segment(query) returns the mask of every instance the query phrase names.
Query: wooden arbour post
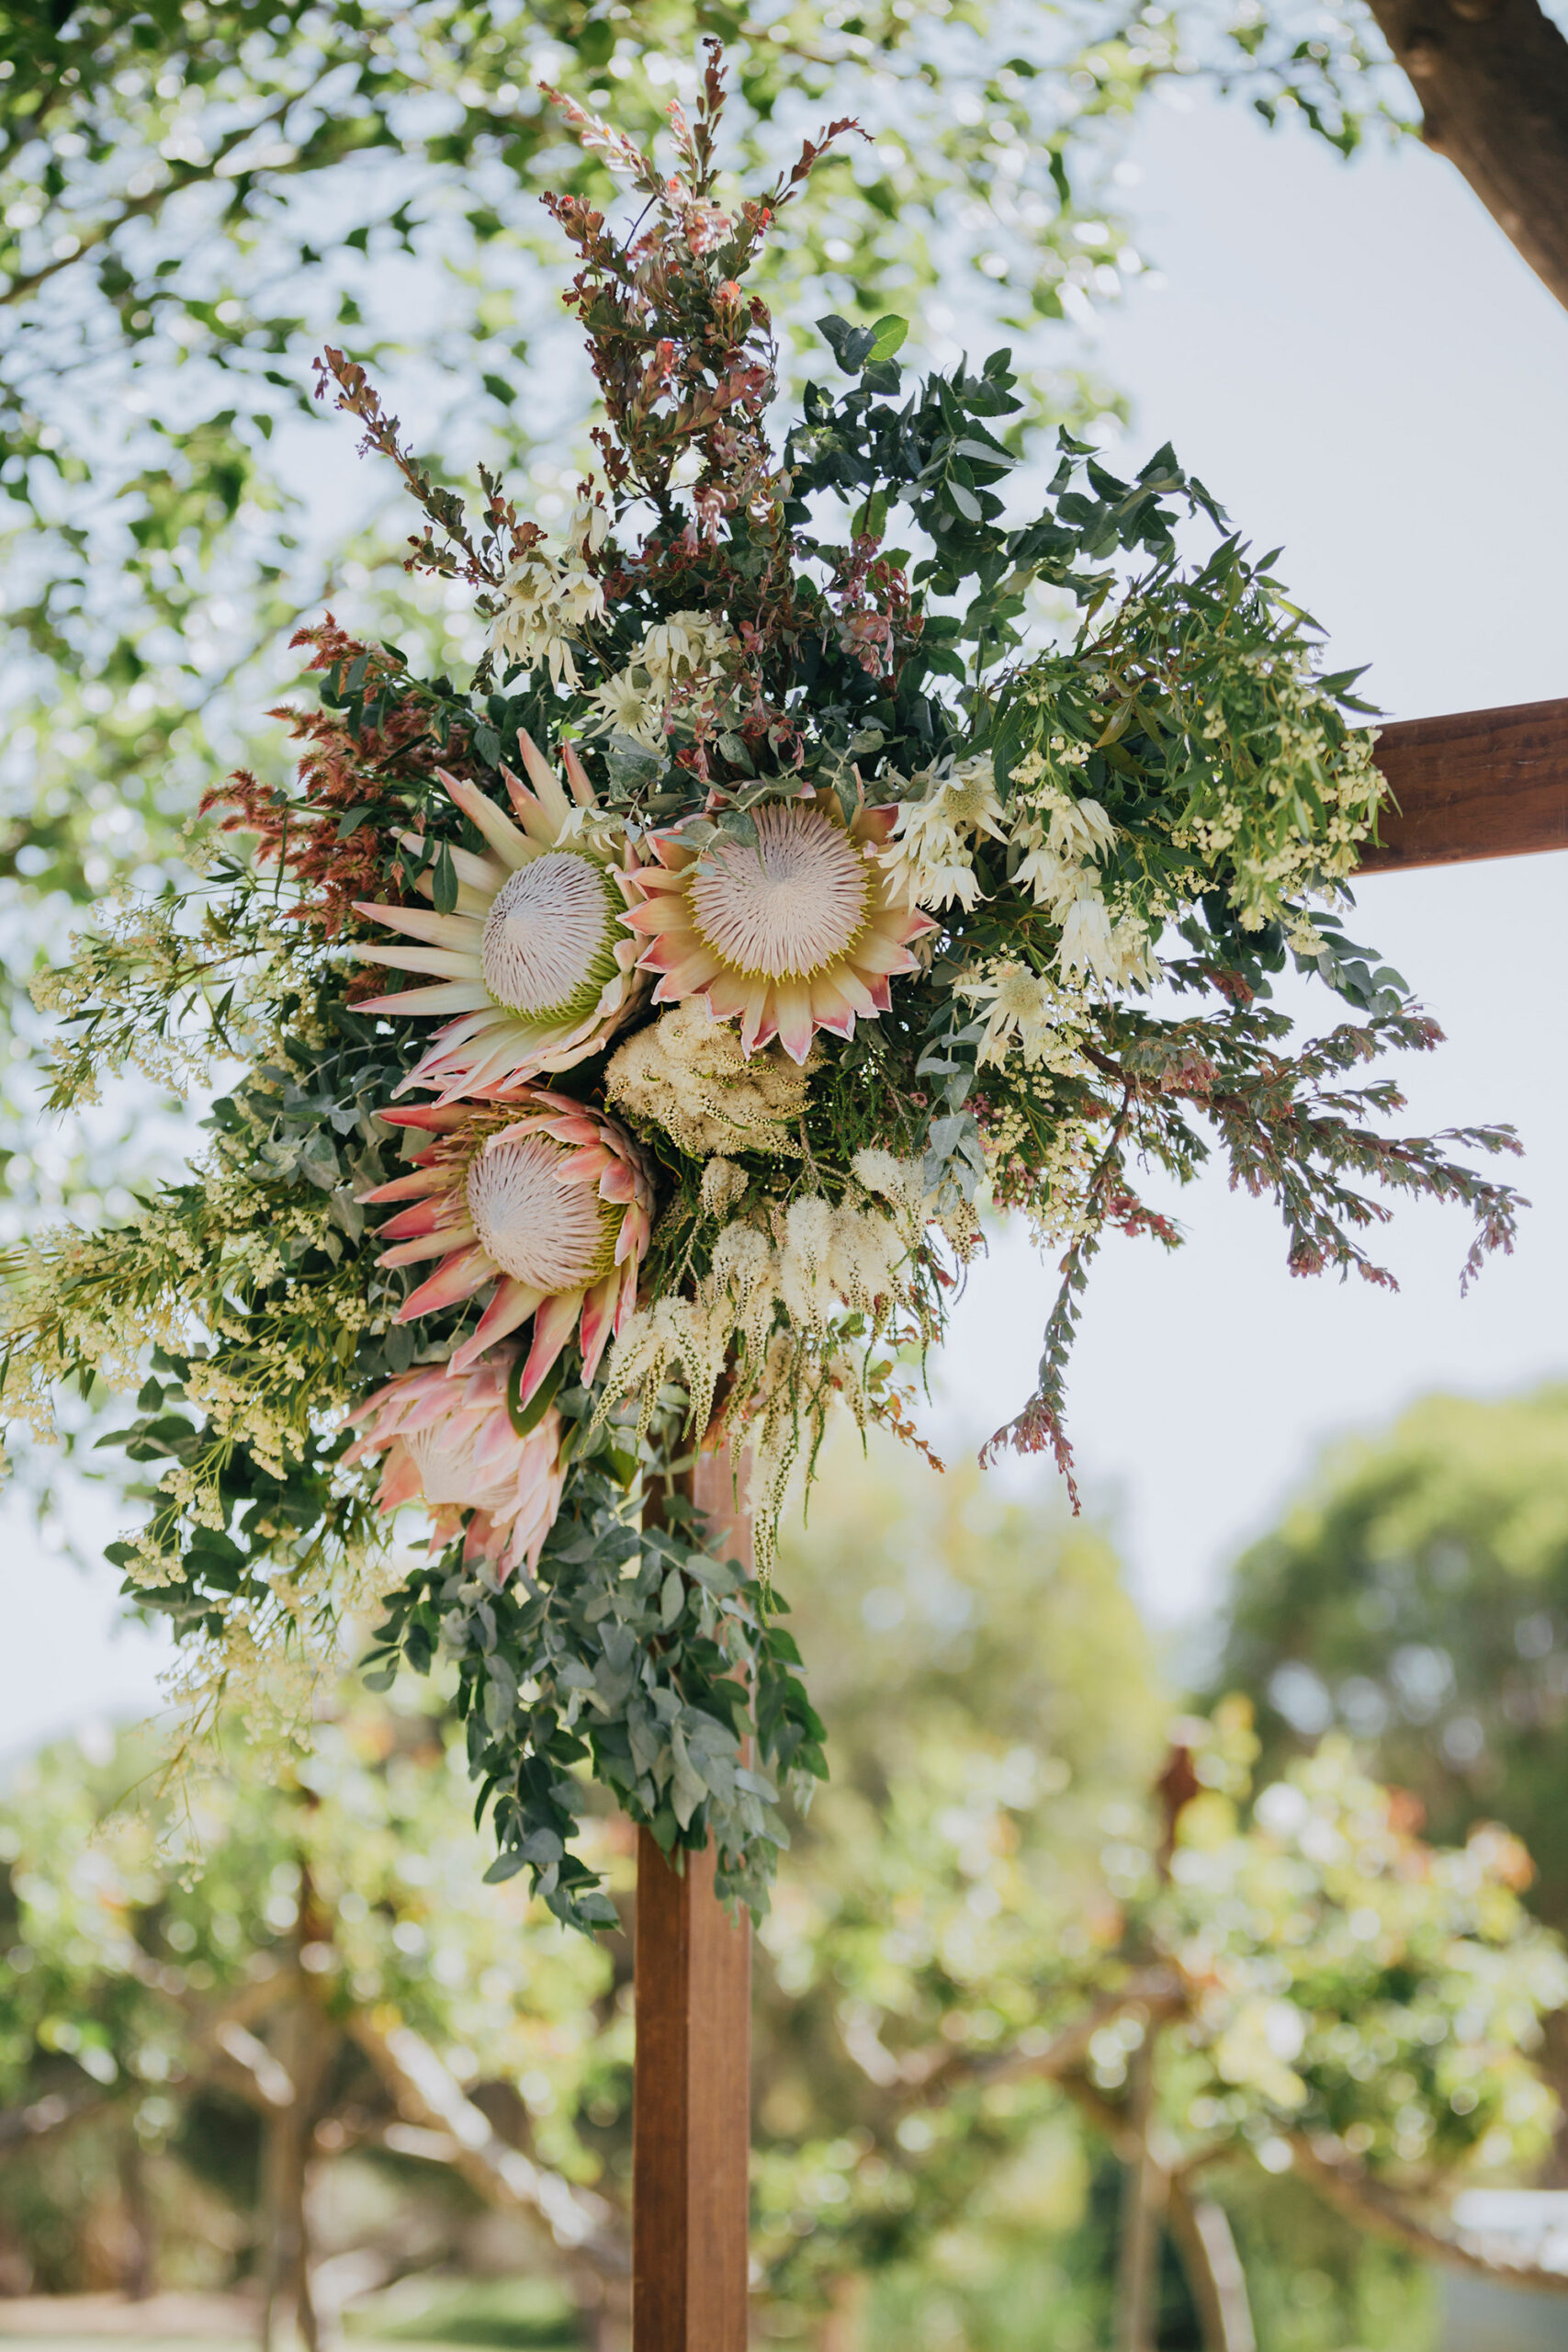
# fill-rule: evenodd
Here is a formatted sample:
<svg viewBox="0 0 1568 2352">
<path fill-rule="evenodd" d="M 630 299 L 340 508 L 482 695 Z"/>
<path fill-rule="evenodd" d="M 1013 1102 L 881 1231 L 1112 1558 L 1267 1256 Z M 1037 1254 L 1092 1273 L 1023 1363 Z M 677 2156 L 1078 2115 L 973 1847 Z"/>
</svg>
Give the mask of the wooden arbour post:
<svg viewBox="0 0 1568 2352">
<path fill-rule="evenodd" d="M 690 1858 L 683 1876 L 672 1871 L 646 1831 L 639 1839 L 636 1966 L 637 2033 L 634 2103 L 634 2352 L 745 2352 L 747 2342 L 750 2016 L 750 1933 L 732 1926 L 714 1895 L 712 1854 Z M 1382 729 L 1375 756 L 1398 804 L 1382 817 L 1380 843 L 1360 860 L 1363 875 L 1568 848 L 1568 699 L 1395 723 Z M 728 1454 L 700 1455 L 692 1476 L 692 1498 L 712 1517 L 716 1547 L 750 1564 L 750 1530 L 736 1509 Z"/>
<path fill-rule="evenodd" d="M 634 2085 L 633 2352 L 744 2352 L 748 2342 L 750 1945 L 749 1922 L 733 1923 L 714 1893 L 714 1852 L 686 1856 L 683 1871 L 673 1870 L 647 1829 L 639 1831 L 636 1914 L 636 2046 Z M 713 1551 L 751 1567 L 750 1520 L 738 1498 L 728 1448 L 698 1454 L 685 1484 L 693 1503 L 707 1517 Z"/>
</svg>

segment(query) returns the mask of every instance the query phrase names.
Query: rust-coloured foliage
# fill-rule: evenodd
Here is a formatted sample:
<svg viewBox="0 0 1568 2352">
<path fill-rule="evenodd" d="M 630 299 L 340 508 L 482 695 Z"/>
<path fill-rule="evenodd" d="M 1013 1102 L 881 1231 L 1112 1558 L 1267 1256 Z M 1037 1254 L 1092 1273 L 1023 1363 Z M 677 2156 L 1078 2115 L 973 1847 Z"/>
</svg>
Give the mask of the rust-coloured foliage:
<svg viewBox="0 0 1568 2352">
<path fill-rule="evenodd" d="M 223 808 L 222 830 L 258 836 L 260 863 L 278 863 L 302 894 L 287 917 L 319 925 L 329 939 L 340 934 L 357 899 L 381 897 L 402 878 L 393 847 L 408 825 L 408 785 L 428 775 L 434 761 L 430 698 L 412 690 L 390 656 L 347 635 L 329 613 L 323 622 L 299 631 L 290 642 L 313 646 L 309 670 L 351 673 L 359 663 L 364 709 L 357 727 L 333 709 L 278 707 L 270 715 L 287 723 L 291 736 L 305 746 L 299 766 L 299 796 L 288 797 L 243 770 L 206 795 L 201 813 Z M 443 766 L 461 776 L 469 772 L 467 744 L 456 734 L 438 753 Z M 354 993 L 373 993 L 384 983 L 373 965 L 356 976 Z M 378 697 L 377 684 L 396 679 L 398 691 Z"/>
</svg>

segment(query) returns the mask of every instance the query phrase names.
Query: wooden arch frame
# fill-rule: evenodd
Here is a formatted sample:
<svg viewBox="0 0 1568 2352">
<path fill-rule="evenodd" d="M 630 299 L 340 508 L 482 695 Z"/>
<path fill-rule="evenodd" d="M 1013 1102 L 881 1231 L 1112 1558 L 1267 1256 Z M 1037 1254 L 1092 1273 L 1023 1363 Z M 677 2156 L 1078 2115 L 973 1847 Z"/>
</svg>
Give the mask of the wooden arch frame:
<svg viewBox="0 0 1568 2352">
<path fill-rule="evenodd" d="M 698 1856 L 677 1876 L 645 1831 L 639 1844 L 637 1920 L 637 2044 L 634 2097 L 633 2352 L 747 2352 L 749 2274 L 747 2235 L 750 2132 L 750 1934 L 731 1925 L 714 1895 L 712 1855 Z M 1375 874 L 1568 848 L 1568 699 L 1395 723 L 1382 729 L 1375 754 L 1394 800 L 1359 870 Z M 736 1516 L 727 1458 L 701 1457 L 693 1474 L 694 1499 L 709 1510 L 736 1555 L 750 1558 L 750 1531 Z"/>
</svg>

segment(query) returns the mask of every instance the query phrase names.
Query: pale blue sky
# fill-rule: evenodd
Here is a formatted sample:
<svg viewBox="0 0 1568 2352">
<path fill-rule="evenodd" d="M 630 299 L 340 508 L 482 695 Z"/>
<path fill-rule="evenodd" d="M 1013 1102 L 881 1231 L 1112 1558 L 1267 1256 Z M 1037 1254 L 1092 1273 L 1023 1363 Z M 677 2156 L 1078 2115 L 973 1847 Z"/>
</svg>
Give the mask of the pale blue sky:
<svg viewBox="0 0 1568 2352">
<path fill-rule="evenodd" d="M 1168 437 L 1258 545 L 1284 544 L 1281 572 L 1333 634 L 1337 662 L 1369 662 L 1371 695 L 1397 717 L 1568 694 L 1562 548 L 1568 541 L 1568 322 L 1444 164 L 1418 150 L 1364 156 L 1348 169 L 1304 135 L 1270 136 L 1243 110 L 1201 101 L 1154 109 L 1129 153 L 1141 179 L 1123 191 L 1140 247 L 1157 269 L 1096 333 L 1100 363 L 1134 394 L 1133 459 Z M 1415 1120 L 1514 1119 L 1530 1148 L 1522 1180 L 1536 1203 L 1519 1253 L 1461 1304 L 1455 1281 L 1467 1238 L 1457 1216 L 1403 1212 L 1387 1243 L 1402 1295 L 1289 1280 L 1273 1211 L 1206 1184 L 1179 1204 L 1192 1242 L 1173 1261 L 1145 1246 L 1111 1242 L 1094 1277 L 1073 1384 L 1075 1433 L 1091 1498 L 1112 1509 L 1139 1591 L 1161 1616 L 1186 1616 L 1216 1594 L 1225 1559 L 1272 1511 L 1325 1437 L 1377 1422 L 1436 1385 L 1488 1395 L 1568 1369 L 1568 1138 L 1560 968 L 1568 856 L 1368 882 L 1357 925 L 1423 991 L 1450 1033 L 1450 1046 L 1409 1075 Z M 134 1628 L 115 1630 L 114 1577 L 86 1578 L 39 1552 L 11 1518 L 3 1560 L 11 1641 L 0 1661 L 0 1754 L 104 1712 L 139 1711 L 153 1700 L 161 1645 Z M 949 1449 L 1006 1419 L 1029 1389 L 1049 1286 L 1021 1238 L 1006 1239 L 974 1275 L 941 1371 L 934 1431 Z"/>
</svg>

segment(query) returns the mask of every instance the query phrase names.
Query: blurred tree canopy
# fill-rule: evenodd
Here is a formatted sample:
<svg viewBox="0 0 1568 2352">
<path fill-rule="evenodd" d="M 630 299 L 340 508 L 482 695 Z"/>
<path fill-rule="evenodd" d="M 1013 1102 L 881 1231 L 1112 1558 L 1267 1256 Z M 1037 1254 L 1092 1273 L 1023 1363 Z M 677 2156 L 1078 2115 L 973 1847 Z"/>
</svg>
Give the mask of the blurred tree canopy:
<svg viewBox="0 0 1568 2352">
<path fill-rule="evenodd" d="M 780 1565 L 797 1634 L 829 1724 L 836 1769 L 798 1839 L 760 1939 L 768 1959 L 758 2019 L 768 2068 L 757 2111 L 757 2244 L 776 2293 L 807 2314 L 836 2312 L 874 2352 L 943 2340 L 1024 2352 L 1047 2301 L 1058 2346 L 1131 2342 L 1162 2294 L 1167 2342 L 1242 2343 L 1215 2315 L 1214 2233 L 1239 2243 L 1258 2341 L 1268 2346 L 1409 2346 L 1424 2323 L 1422 2275 L 1323 2210 L 1331 2198 L 1408 2246 L 1453 2259 L 1426 2199 L 1467 2162 L 1506 2175 L 1546 2148 L 1556 2106 L 1526 2054 L 1568 1989 L 1562 1952 L 1522 1911 L 1529 1863 L 1517 1841 L 1495 1831 L 1448 1853 L 1421 1842 L 1410 1806 L 1366 1779 L 1343 1741 L 1264 1787 L 1246 1704 L 1174 1726 L 1155 1657 L 1100 1533 L 999 1496 L 965 1465 L 937 1476 L 860 1463 L 847 1446 L 829 1464 L 811 1527 Z M 1149 2231 L 1148 2199 L 1171 2215 L 1164 2258 L 1125 2277 L 1128 2237 Z"/>
<path fill-rule="evenodd" d="M 988 38 L 982 9 L 800 6 L 753 26 L 730 7 L 682 0 L 585 8 L 580 0 L 365 7 L 356 0 L 162 0 L 133 11 L 87 3 L 7 10 L 0 36 L 0 390 L 14 652 L 8 869 L 92 897 L 112 874 L 178 849 L 175 821 L 258 724 L 261 706 L 290 673 L 280 651 L 298 616 L 344 590 L 343 541 L 375 548 L 374 519 L 330 477 L 344 464 L 342 434 L 312 435 L 308 363 L 327 339 L 389 377 L 417 411 L 420 443 L 462 466 L 480 455 L 518 475 L 543 441 L 569 458 L 589 385 L 574 345 L 561 383 L 547 388 L 567 255 L 536 201 L 547 187 L 606 196 L 608 176 L 559 131 L 536 85 L 550 78 L 649 137 L 708 32 L 732 43 L 737 167 L 755 172 L 794 150 L 824 112 L 862 114 L 874 137 L 817 174 L 788 240 L 786 311 L 918 305 L 942 270 L 1006 283 L 1019 317 L 1061 316 L 1062 294 L 1112 277 L 1115 230 L 1094 218 L 1101 191 L 1090 133 L 1174 62 L 1169 33 L 1113 23 L 1098 38 L 1069 13 L 1017 56 Z M 1078 413 L 1088 395 L 1065 382 L 1053 401 Z"/>
<path fill-rule="evenodd" d="M 7 661 L 0 701 L 0 902 L 12 921 L 11 978 L 62 946 L 73 907 L 175 867 L 200 792 L 235 764 L 280 775 L 284 739 L 262 715 L 296 682 L 288 641 L 299 618 L 335 603 L 357 627 L 422 641 L 434 669 L 461 669 L 479 650 L 465 614 L 389 571 L 389 496 L 310 409 L 308 363 L 328 339 L 373 369 L 411 422 L 414 447 L 468 475 L 481 459 L 501 469 L 545 524 L 570 497 L 589 382 L 558 307 L 565 255 L 536 203 L 546 187 L 604 197 L 603 168 L 560 138 L 536 85 L 550 79 L 645 137 L 692 76 L 701 38 L 725 40 L 739 92 L 729 116 L 737 170 L 775 169 L 828 115 L 856 114 L 868 130 L 816 174 L 775 264 L 774 307 L 797 331 L 820 313 L 911 315 L 915 348 L 955 332 L 984 346 L 1021 334 L 1038 420 L 1087 424 L 1119 401 L 1044 324 L 1081 322 L 1144 266 L 1116 208 L 1118 146 L 1142 104 L 1176 76 L 1236 92 L 1271 122 L 1292 116 L 1347 154 L 1374 128 L 1410 128 L 1414 100 L 1363 1 L 1111 6 L 1099 0 L 774 0 L 750 15 L 722 0 L 156 0 L 130 11 L 97 1 L 20 0 L 0 15 L 0 481 Z M 13 1061 L 0 1071 L 0 1162 L 19 1211 L 101 1191 L 104 1172 L 132 1173 L 128 1114 L 35 1150 L 28 1065 L 39 1024 L 12 989 Z"/>
<path fill-rule="evenodd" d="M 1432 1835 L 1460 1839 L 1478 1818 L 1499 1816 L 1528 1844 L 1538 1870 L 1533 1905 L 1558 1928 L 1568 1927 L 1568 1818 L 1562 1797 L 1568 1772 L 1568 1387 L 1559 1385 L 1498 1403 L 1436 1396 L 1415 1406 L 1383 1435 L 1336 1448 L 1277 1527 L 1236 1564 L 1224 1650 L 1212 1687 L 1254 1692 L 1269 1765 L 1336 1724 L 1369 1746 L 1382 1775 L 1414 1792 L 1426 1809 Z"/>
<path fill-rule="evenodd" d="M 620 2267 L 606 2202 L 590 2189 L 629 2096 L 630 2018 L 611 1953 L 570 1942 L 513 1891 L 484 1884 L 489 1852 L 473 1830 L 459 1746 L 429 1710 L 396 1711 L 351 1690 L 289 1770 L 230 1727 L 223 1766 L 187 1786 L 166 1778 L 156 1739 L 138 1734 L 90 1757 L 70 1744 L 50 1749 L 15 1777 L 0 1812 L 0 2291 L 226 2285 L 238 2272 L 266 2294 L 267 2332 L 316 2344 L 319 2320 L 297 2249 L 304 2242 L 307 2177 L 324 2159 L 346 2154 L 429 2182 L 433 2165 L 454 2181 L 407 2240 L 413 2259 L 439 2260 L 465 2211 L 482 2199 L 528 2222 L 522 2246 L 595 2300 L 601 2268 Z M 405 2267 L 395 2236 L 360 2267 L 368 2285 Z"/>
<path fill-rule="evenodd" d="M 874 2352 L 1027 2352 L 1048 2306 L 1058 2352 L 1143 2340 L 1163 2307 L 1166 2346 L 1247 2342 L 1224 2315 L 1227 2258 L 1263 2352 L 1328 2352 L 1348 2341 L 1405 2352 L 1425 2322 L 1421 2253 L 1483 2262 L 1442 2222 L 1442 2191 L 1466 2165 L 1506 2178 L 1541 2148 L 1555 2109 L 1530 2060 L 1538 2017 L 1568 1993 L 1561 1950 L 1519 1907 L 1523 1849 L 1496 1832 L 1447 1852 L 1422 1844 L 1404 1808 L 1333 1743 L 1250 1799 L 1254 1736 L 1243 1704 L 1172 1725 L 1156 1664 L 1102 1534 L 987 1487 L 972 1468 L 917 1480 L 880 1444 L 868 1466 L 844 1443 L 779 1574 L 831 1723 L 837 1773 L 799 1833 L 759 1947 L 754 2236 L 767 2340 Z M 147 1758 L 135 1738 L 98 1764 L 61 1747 L 23 1770 L 0 1815 L 0 2274 L 55 2288 L 158 2274 L 172 2284 L 259 2278 L 281 2311 L 300 2288 L 277 2250 L 306 2185 L 377 2176 L 380 2277 L 463 2255 L 462 2217 L 483 2202 L 515 2217 L 518 2264 L 558 2281 L 588 2333 L 621 2306 L 630 2166 L 629 1937 L 590 1948 L 480 1878 L 487 1859 L 434 1718 L 347 1693 L 289 1773 L 236 1740 L 226 1774 L 196 1783 L 183 1828 L 175 1802 L 113 1809 Z M 611 1819 L 600 1826 L 619 1901 L 631 1899 L 630 1842 Z M 161 1827 L 205 1860 L 196 1874 L 157 1844 Z"/>
<path fill-rule="evenodd" d="M 1236 82 L 1269 117 L 1291 108 L 1347 151 L 1378 113 L 1398 114 L 1359 10 L 1243 12 L 987 0 L 795 0 L 747 16 L 723 0 L 424 0 L 394 8 L 349 0 L 159 0 L 130 11 L 96 1 L 20 0 L 0 21 L 0 409 L 11 635 L 1 870 L 90 898 L 128 870 L 173 854 L 198 788 L 255 741 L 260 709 L 290 676 L 282 649 L 297 616 L 364 583 L 344 557 L 375 553 L 368 488 L 344 489 L 342 440 L 310 432 L 309 359 L 330 338 L 378 372 L 417 415 L 416 440 L 462 468 L 483 457 L 517 475 L 542 445 L 568 457 L 588 387 L 576 356 L 554 380 L 551 345 L 564 257 L 536 201 L 547 186 L 604 195 L 604 170 L 562 140 L 536 85 L 548 77 L 647 136 L 710 33 L 730 45 L 738 169 L 778 163 L 826 113 L 859 115 L 871 136 L 821 168 L 797 210 L 774 296 L 784 317 L 922 311 L 942 282 L 986 337 L 1088 311 L 1140 266 L 1113 210 L 1114 131 L 1158 83 L 1179 73 Z M 1083 419 L 1111 397 L 1068 369 L 1035 379 L 1043 412 Z"/>
</svg>

